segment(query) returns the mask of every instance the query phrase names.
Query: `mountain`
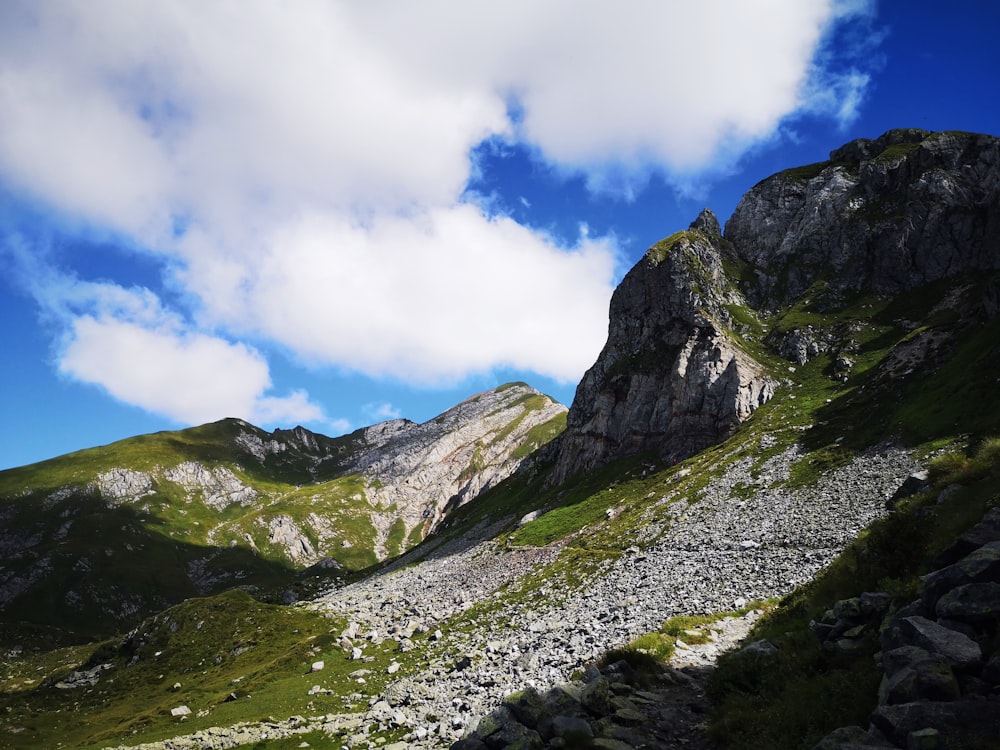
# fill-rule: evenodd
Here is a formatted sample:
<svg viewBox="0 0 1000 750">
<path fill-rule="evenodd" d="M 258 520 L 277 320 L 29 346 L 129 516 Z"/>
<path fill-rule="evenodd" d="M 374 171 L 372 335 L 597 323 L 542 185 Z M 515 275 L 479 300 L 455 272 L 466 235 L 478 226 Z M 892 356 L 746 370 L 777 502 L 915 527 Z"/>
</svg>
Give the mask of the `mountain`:
<svg viewBox="0 0 1000 750">
<path fill-rule="evenodd" d="M 26 587 L 6 604 L 0 691 L 0 745 L 169 748 L 233 747 L 542 748 L 588 746 L 622 748 L 737 748 L 995 747 L 1000 671 L 1000 564 L 1000 399 L 996 394 L 1000 346 L 1000 139 L 984 135 L 898 130 L 836 148 L 827 162 L 781 171 L 750 189 L 723 228 L 710 210 L 650 249 L 613 294 L 606 346 L 580 384 L 569 413 L 520 383 L 474 397 L 424 426 L 392 421 L 333 440 L 298 429 L 267 434 L 237 420 L 132 440 L 0 474 L 5 541 L 0 580 Z M 98 638 L 118 627 L 128 633 L 56 649 L 17 618 Z M 265 594 L 290 590 L 300 601 L 281 607 Z M 216 581 L 197 597 L 196 580 Z"/>
<path fill-rule="evenodd" d="M 292 584 L 299 570 L 314 565 L 335 571 L 360 570 L 417 544 L 455 509 L 515 472 L 533 451 L 562 430 L 566 408 L 524 384 L 513 383 L 471 398 L 423 424 L 394 419 L 333 440 L 300 427 L 268 433 L 236 418 L 182 431 L 143 436 L 0 473 L 0 619 L 64 627 L 86 634 L 109 634 L 128 627 L 142 617 L 191 596 L 214 593 L 236 585 L 271 598 Z"/>
<path fill-rule="evenodd" d="M 922 398 L 968 398 L 969 409 L 962 409 L 963 422 L 970 431 L 995 422 L 995 410 L 984 416 L 974 402 L 990 394 L 998 360 L 996 323 L 1000 293 L 1000 140 L 985 134 L 892 130 L 875 140 L 859 139 L 833 151 L 829 161 L 781 172 L 754 186 L 741 200 L 722 234 L 716 217 L 707 210 L 688 228 L 653 246 L 625 278 L 612 297 L 607 345 L 579 385 L 560 445 L 555 481 L 614 459 L 647 452 L 669 461 L 685 458 L 729 436 L 791 378 L 775 354 L 800 366 L 822 353 L 829 376 L 845 382 L 874 366 L 867 394 L 849 397 L 875 402 L 874 392 L 902 388 L 924 391 Z M 921 415 L 872 402 L 873 412 L 886 415 L 880 430 L 893 418 L 908 437 L 932 437 L 936 429 Z M 835 415 L 848 399 L 846 392 L 825 412 Z"/>
</svg>

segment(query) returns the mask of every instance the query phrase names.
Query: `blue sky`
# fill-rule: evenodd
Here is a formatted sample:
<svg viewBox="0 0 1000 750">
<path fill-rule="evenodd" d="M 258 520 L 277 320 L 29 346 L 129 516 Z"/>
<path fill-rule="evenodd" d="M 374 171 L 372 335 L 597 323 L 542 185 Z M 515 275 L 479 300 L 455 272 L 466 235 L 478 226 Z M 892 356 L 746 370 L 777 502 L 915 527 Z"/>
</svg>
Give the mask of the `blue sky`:
<svg viewBox="0 0 1000 750">
<path fill-rule="evenodd" d="M 0 469 L 135 435 L 238 416 L 270 429 L 301 424 L 331 436 L 394 416 L 424 421 L 472 394 L 510 380 L 525 380 L 569 405 L 579 378 L 604 345 L 610 292 L 651 243 L 689 224 L 704 206 L 725 221 L 746 189 L 776 170 L 821 160 L 843 142 L 901 126 L 999 133 L 1000 6 L 991 0 L 882 2 L 799 0 L 672 2 L 348 2 L 244 3 L 8 0 L 0 5 L 0 262 L 0 318 L 3 346 L 0 395 Z"/>
</svg>

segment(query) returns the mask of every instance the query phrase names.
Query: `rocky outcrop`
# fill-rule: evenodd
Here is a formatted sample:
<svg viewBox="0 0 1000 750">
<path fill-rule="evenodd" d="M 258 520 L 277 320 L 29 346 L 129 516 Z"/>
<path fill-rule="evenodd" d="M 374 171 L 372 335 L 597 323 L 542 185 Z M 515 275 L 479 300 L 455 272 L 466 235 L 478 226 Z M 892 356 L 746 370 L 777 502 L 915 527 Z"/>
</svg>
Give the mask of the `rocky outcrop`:
<svg viewBox="0 0 1000 750">
<path fill-rule="evenodd" d="M 189 493 L 200 493 L 205 504 L 217 511 L 222 511 L 232 504 L 238 504 L 245 507 L 253 505 L 259 495 L 254 488 L 245 484 L 226 466 L 207 467 L 200 462 L 186 461 L 163 472 L 163 478 L 180 485 Z"/>
<path fill-rule="evenodd" d="M 532 449 L 556 434 L 562 426 L 558 424 L 567 408 L 523 383 L 516 383 L 474 396 L 420 426 L 399 420 L 365 429 L 364 439 L 368 447 L 351 463 L 351 468 L 362 473 L 368 481 L 368 499 L 377 508 L 395 507 L 409 530 L 421 526 L 422 536 L 437 527 L 447 513 L 510 476 L 521 465 Z"/>
<path fill-rule="evenodd" d="M 839 310 L 853 294 L 897 295 L 933 281 L 1000 268 L 1000 139 L 988 135 L 912 130 L 891 130 L 875 140 L 859 139 L 831 152 L 829 161 L 781 172 L 759 183 L 744 195 L 720 238 L 718 220 L 706 209 L 690 227 L 655 245 L 627 275 L 612 297 L 607 345 L 578 387 L 553 477 L 555 482 L 621 457 L 647 452 L 669 459 L 685 457 L 723 439 L 773 394 L 776 384 L 733 333 L 734 325 L 746 337 L 745 319 L 801 302 L 817 313 Z M 849 338 L 807 326 L 774 329 L 764 343 L 798 366 L 826 351 L 834 358 L 833 377 L 845 382 L 854 364 Z M 911 360 L 923 351 L 941 349 L 949 334 L 931 331 L 900 347 L 900 373 L 912 370 Z M 980 314 L 1000 309 L 998 290 L 988 284 L 977 304 Z"/>
<path fill-rule="evenodd" d="M 831 292 L 865 291 L 881 295 L 898 294 L 929 282 L 974 271 L 1000 269 L 1000 139 L 988 135 L 908 129 L 890 131 L 875 140 L 859 139 L 833 151 L 828 162 L 783 171 L 754 186 L 741 200 L 724 230 L 732 252 L 751 267 L 743 279 L 745 292 L 755 305 L 774 309 L 796 299 L 819 281 Z"/>
<path fill-rule="evenodd" d="M 725 438 L 758 407 L 772 397 L 776 383 L 731 334 L 732 310 L 746 306 L 741 294 L 728 281 L 723 269 L 717 219 L 706 209 L 688 231 L 677 233 L 650 248 L 643 259 L 628 273 L 611 298 L 607 344 L 580 384 L 569 414 L 553 478 L 556 483 L 581 470 L 593 468 L 614 459 L 648 451 L 664 458 L 684 458 Z"/>
<path fill-rule="evenodd" d="M 837 730 L 818 744 L 815 750 L 837 750 L 852 742 L 888 748 L 992 749 L 1000 735 L 1000 655 L 997 651 L 996 635 L 1000 622 L 1000 509 L 992 509 L 981 522 L 968 531 L 938 560 L 955 560 L 923 577 L 919 599 L 881 619 L 890 599 L 889 594 L 864 594 L 858 599 L 838 602 L 824 623 L 813 625 L 829 650 L 853 650 L 865 631 L 877 632 L 881 648 L 879 660 L 883 673 L 878 705 L 872 714 L 869 728 L 851 727 Z M 982 545 L 968 551 L 970 543 Z"/>
</svg>

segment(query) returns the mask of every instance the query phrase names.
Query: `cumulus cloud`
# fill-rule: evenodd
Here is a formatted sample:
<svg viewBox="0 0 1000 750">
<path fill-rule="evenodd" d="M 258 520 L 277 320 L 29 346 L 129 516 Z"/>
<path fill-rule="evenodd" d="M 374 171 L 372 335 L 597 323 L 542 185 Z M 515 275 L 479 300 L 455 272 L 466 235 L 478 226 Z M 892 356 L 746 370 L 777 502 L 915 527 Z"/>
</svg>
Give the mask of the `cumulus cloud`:
<svg viewBox="0 0 1000 750">
<path fill-rule="evenodd" d="M 323 419 L 323 411 L 300 390 L 281 398 L 263 395 L 271 386 L 267 363 L 259 353 L 244 344 L 232 343 L 205 334 L 177 331 L 167 327 L 152 328 L 118 319 L 85 315 L 72 321 L 66 343 L 59 360 L 59 371 L 81 381 L 101 386 L 116 399 L 184 423 L 196 424 L 236 415 L 261 423 L 314 421 Z"/>
<path fill-rule="evenodd" d="M 319 414 L 304 392 L 273 398 L 264 354 L 238 339 L 272 344 L 313 366 L 329 366 L 430 385 L 509 366 L 572 382 L 592 361 L 605 337 L 607 305 L 620 262 L 613 237 L 586 237 L 569 247 L 470 202 L 464 191 L 475 168 L 470 153 L 485 140 L 525 144 L 553 167 L 586 174 L 593 186 L 634 191 L 654 171 L 678 184 L 691 174 L 723 167 L 802 108 L 849 119 L 868 82 L 857 70 L 846 76 L 815 56 L 826 33 L 842 20 L 864 12 L 867 3 L 791 0 L 593 3 L 553 2 L 350 2 L 240 3 L 8 0 L 0 12 L 0 183 L 79 224 L 118 233 L 162 259 L 165 277 L 184 303 L 167 326 L 122 309 L 69 316 L 62 370 L 138 406 L 186 420 L 204 419 L 216 406 L 264 417 Z M 188 382 L 197 369 L 220 373 L 218 380 Z M 220 386 L 235 370 L 243 373 L 237 388 Z"/>
<path fill-rule="evenodd" d="M 189 329 L 180 316 L 164 307 L 156 293 L 143 287 L 126 288 L 114 283 L 86 281 L 55 269 L 40 258 L 48 253 L 46 247 L 34 247 L 21 236 L 9 234 L 0 243 L 0 254 L 8 271 L 36 300 L 46 321 L 62 332 L 54 352 L 60 374 L 100 387 L 115 399 L 184 424 L 202 423 L 234 415 L 262 424 L 327 421 L 335 428 L 349 425 L 325 417 L 323 410 L 299 389 L 285 396 L 274 396 L 267 360 L 252 346 Z"/>
<path fill-rule="evenodd" d="M 374 422 L 378 422 L 390 420 L 399 419 L 402 415 L 401 411 L 390 403 L 386 402 L 370 403 L 363 406 L 362 411 L 368 418 Z"/>
</svg>

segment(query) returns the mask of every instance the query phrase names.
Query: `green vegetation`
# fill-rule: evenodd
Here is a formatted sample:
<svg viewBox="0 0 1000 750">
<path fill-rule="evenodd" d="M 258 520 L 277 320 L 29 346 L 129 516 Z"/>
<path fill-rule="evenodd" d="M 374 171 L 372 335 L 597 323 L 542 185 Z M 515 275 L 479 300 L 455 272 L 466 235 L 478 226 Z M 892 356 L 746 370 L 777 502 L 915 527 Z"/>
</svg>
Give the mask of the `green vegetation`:
<svg viewBox="0 0 1000 750">
<path fill-rule="evenodd" d="M 872 159 L 873 162 L 880 163 L 893 163 L 901 161 L 907 157 L 921 146 L 921 142 L 914 142 L 910 143 L 899 143 L 887 147 L 882 152 Z"/>
<path fill-rule="evenodd" d="M 697 645 L 710 642 L 718 622 L 729 617 L 741 617 L 757 609 L 769 609 L 774 606 L 774 602 L 753 602 L 738 610 L 702 615 L 684 615 L 668 618 L 658 630 L 642 635 L 626 647 L 627 651 L 639 653 L 654 657 L 657 661 L 666 663 L 675 653 L 678 641 L 688 645 Z M 605 656 L 602 660 L 614 661 Z"/>
<path fill-rule="evenodd" d="M 807 750 L 833 728 L 853 724 L 865 725 L 874 705 L 880 676 L 873 657 L 879 647 L 873 633 L 867 634 L 858 650 L 845 653 L 827 653 L 809 627 L 810 620 L 818 619 L 839 600 L 857 596 L 866 591 L 885 591 L 891 594 L 896 608 L 915 599 L 918 577 L 932 569 L 932 559 L 968 527 L 979 521 L 988 508 L 1000 506 L 1000 440 L 987 438 L 971 456 L 954 450 L 931 461 L 928 468 L 935 481 L 932 491 L 903 500 L 894 512 L 877 521 L 811 583 L 798 588 L 757 624 L 749 639 L 766 638 L 779 648 L 774 658 L 756 659 L 732 652 L 721 659 L 709 685 L 715 705 L 710 733 L 721 748 L 767 747 Z M 940 495 L 944 487 L 958 487 L 962 488 Z"/>
</svg>

